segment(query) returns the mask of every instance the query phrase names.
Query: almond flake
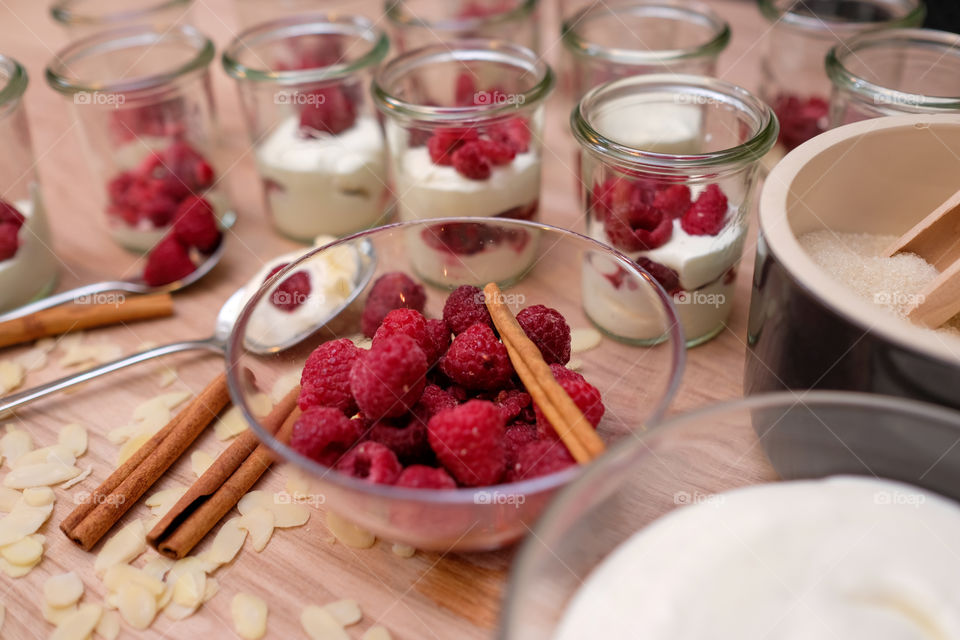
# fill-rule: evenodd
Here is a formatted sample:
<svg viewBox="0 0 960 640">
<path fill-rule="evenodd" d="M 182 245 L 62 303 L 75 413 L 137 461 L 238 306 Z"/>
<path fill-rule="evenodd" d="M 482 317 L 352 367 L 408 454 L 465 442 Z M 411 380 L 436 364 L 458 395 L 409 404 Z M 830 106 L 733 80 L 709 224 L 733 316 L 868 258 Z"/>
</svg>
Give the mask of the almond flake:
<svg viewBox="0 0 960 640">
<path fill-rule="evenodd" d="M 242 516 L 239 526 L 245 529 L 249 532 L 252 545 L 256 552 L 262 551 L 268 543 L 274 529 L 274 523 L 275 519 L 272 511 L 258 506 Z"/>
<path fill-rule="evenodd" d="M 209 454 L 201 450 L 197 450 L 193 452 L 192 451 L 190 460 L 193 473 L 198 477 L 202 476 L 203 474 L 210 466 L 214 462 L 214 458 Z"/>
<path fill-rule="evenodd" d="M 376 537 L 370 532 L 347 520 L 331 511 L 328 511 L 326 518 L 327 525 L 333 535 L 342 543 L 350 547 L 363 549 L 372 547 L 376 541 Z"/>
<path fill-rule="evenodd" d="M 25 377 L 25 369 L 23 365 L 18 362 L 11 360 L 0 360 L 0 395 L 5 395 L 21 386 Z"/>
<path fill-rule="evenodd" d="M 258 640 L 265 635 L 268 612 L 267 603 L 262 599 L 251 594 L 243 593 L 237 593 L 231 601 L 231 613 L 235 631 L 244 640 Z"/>
<path fill-rule="evenodd" d="M 145 574 L 162 581 L 167 573 L 173 565 L 175 561 L 173 559 L 160 555 L 153 555 L 144 565 L 141 569 Z"/>
<path fill-rule="evenodd" d="M 20 500 L 22 495 L 19 491 L 6 487 L 0 486 L 0 511 L 8 513 L 12 510 L 15 504 Z"/>
<path fill-rule="evenodd" d="M 174 584 L 173 597 L 173 602 L 186 607 L 195 607 L 201 604 L 205 593 L 207 575 L 201 570 L 195 569 L 186 572 L 179 576 Z"/>
<path fill-rule="evenodd" d="M 348 338 L 353 342 L 356 347 L 363 349 L 369 349 L 372 344 L 372 339 L 367 337 L 362 334 L 356 334 Z"/>
<path fill-rule="evenodd" d="M 77 612 L 78 608 L 77 604 L 75 603 L 61 607 L 53 607 L 44 601 L 41 608 L 42 615 L 46 621 L 56 626 L 61 624 L 64 619 Z"/>
<path fill-rule="evenodd" d="M 26 566 L 12 564 L 4 558 L 0 556 L 0 568 L 8 577 L 16 579 L 23 577 L 29 574 L 39 561 L 39 560 L 32 565 Z"/>
<path fill-rule="evenodd" d="M 304 495 L 308 493 L 310 488 L 308 481 L 302 472 L 297 467 L 289 466 L 286 472 L 286 479 L 285 488 L 288 493 L 293 496 Z"/>
<path fill-rule="evenodd" d="M 43 553 L 43 543 L 33 536 L 27 536 L 13 543 L 0 548 L 0 554 L 6 560 L 12 564 L 25 567 L 31 567 L 41 560 Z"/>
<path fill-rule="evenodd" d="M 247 492 L 239 501 L 237 507 L 241 514 L 245 515 L 256 508 L 264 508 L 274 513 L 274 527 L 285 528 L 299 526 L 306 523 L 309 518 L 309 510 L 305 505 L 291 503 L 289 494 L 270 494 L 261 490 Z"/>
<path fill-rule="evenodd" d="M 17 468 L 8 473 L 4 478 L 3 485 L 16 489 L 22 489 L 33 487 L 54 485 L 72 479 L 81 473 L 80 468 L 58 462 L 47 462 Z"/>
<path fill-rule="evenodd" d="M 9 464 L 13 464 L 20 457 L 33 449 L 33 444 L 29 433 L 24 430 L 10 426 L 9 425 L 7 431 L 0 441 L 0 452 Z"/>
<path fill-rule="evenodd" d="M 105 610 L 102 614 L 100 620 L 95 629 L 95 634 L 105 640 L 114 640 L 118 637 L 120 630 L 120 616 L 117 611 Z"/>
<path fill-rule="evenodd" d="M 29 350 L 14 357 L 14 361 L 20 365 L 27 372 L 31 372 L 46 368 L 48 361 L 48 352 L 35 346 Z"/>
<path fill-rule="evenodd" d="M 350 599 L 346 599 L 326 604 L 323 608 L 327 611 L 344 627 L 353 625 L 359 622 L 362 618 L 362 612 L 357 601 Z"/>
<path fill-rule="evenodd" d="M 63 619 L 51 635 L 49 640 L 86 640 L 94 631 L 102 615 L 102 607 L 96 604 L 86 603 L 79 606 L 77 611 Z"/>
<path fill-rule="evenodd" d="M 582 353 L 593 349 L 600 345 L 602 341 L 602 334 L 597 330 L 591 327 L 581 328 L 572 329 L 571 334 L 571 353 Z"/>
<path fill-rule="evenodd" d="M 27 466 L 49 462 L 59 462 L 64 464 L 73 465 L 76 460 L 72 450 L 65 446 L 59 444 L 36 449 L 21 456 L 11 466 L 15 469 Z"/>
<path fill-rule="evenodd" d="M 73 452 L 74 457 L 80 457 L 86 452 L 88 444 L 88 437 L 87 430 L 81 425 L 74 423 L 63 426 L 58 435 L 58 443 L 66 447 Z"/>
<path fill-rule="evenodd" d="M 240 434 L 248 428 L 246 421 L 241 413 L 240 408 L 236 406 L 232 406 L 218 419 L 214 425 L 214 432 L 216 437 L 220 440 L 228 440 Z"/>
<path fill-rule="evenodd" d="M 302 372 L 296 368 L 279 377 L 273 385 L 270 392 L 270 398 L 274 404 L 278 403 L 292 390 L 300 383 Z"/>
<path fill-rule="evenodd" d="M 0 546 L 11 544 L 38 531 L 43 524 L 49 517 L 53 509 L 53 503 L 39 506 L 31 506 L 24 500 L 20 500 L 9 513 L 0 520 Z"/>
<path fill-rule="evenodd" d="M 159 382 L 160 388 L 166 388 L 173 384 L 179 377 L 177 370 L 175 368 L 168 366 L 164 366 L 158 369 Z"/>
<path fill-rule="evenodd" d="M 162 609 L 165 616 L 175 621 L 179 621 L 187 618 L 195 613 L 197 609 L 197 606 L 189 607 L 174 602 L 170 602 Z"/>
<path fill-rule="evenodd" d="M 568 362 L 566 366 L 569 369 L 573 371 L 578 372 L 582 371 L 584 364 L 582 360 L 578 358 L 572 357 Z"/>
<path fill-rule="evenodd" d="M 133 585 L 143 588 L 156 597 L 163 593 L 165 586 L 162 580 L 149 574 L 142 569 L 126 564 L 117 564 L 108 568 L 103 577 L 103 583 L 109 590 L 118 593 L 128 586 Z"/>
<path fill-rule="evenodd" d="M 205 603 L 212 599 L 219 591 L 219 582 L 215 578 L 207 576 L 205 586 L 202 603 Z"/>
<path fill-rule="evenodd" d="M 372 627 L 365 632 L 361 638 L 361 640 L 392 640 L 392 637 L 389 631 L 383 626 L 378 625 L 373 627 Z"/>
<path fill-rule="evenodd" d="M 240 527 L 242 517 L 235 517 L 226 521 L 221 527 L 214 539 L 212 544 L 206 554 L 208 560 L 220 564 L 226 564 L 232 561 L 242 547 L 248 531 Z"/>
<path fill-rule="evenodd" d="M 95 572 L 99 575 L 103 575 L 106 570 L 115 564 L 126 564 L 140 555 L 146 550 L 146 533 L 143 521 L 138 519 L 129 523 L 107 541 L 103 546 L 96 559 L 94 566 Z"/>
<path fill-rule="evenodd" d="M 145 588 L 135 584 L 130 584 L 117 593 L 117 608 L 122 618 L 135 629 L 143 630 L 148 628 L 156 616 L 157 604 L 154 595 Z"/>
<path fill-rule="evenodd" d="M 412 546 L 400 543 L 394 543 L 391 548 L 392 553 L 397 556 L 404 558 L 410 558 L 414 556 L 417 550 Z"/>
<path fill-rule="evenodd" d="M 301 625 L 312 640 L 349 640 L 349 636 L 333 615 L 321 607 L 313 605 L 306 606 L 301 615 Z"/>
<path fill-rule="evenodd" d="M 145 504 L 151 509 L 151 514 L 159 520 L 174 506 L 187 491 L 187 487 L 175 487 L 156 492 L 147 498 Z"/>
<path fill-rule="evenodd" d="M 125 442 L 118 452 L 116 465 L 119 467 L 145 443 L 152 437 L 153 433 L 140 433 Z"/>
<path fill-rule="evenodd" d="M 191 397 L 191 393 L 184 391 L 176 391 L 158 395 L 138 405 L 134 410 L 133 415 L 133 420 L 141 422 L 150 420 L 157 417 L 158 412 L 166 412 L 166 418 L 163 423 L 169 422 L 171 416 L 170 412 Z"/>
<path fill-rule="evenodd" d="M 247 400 L 251 413 L 257 417 L 266 417 L 273 409 L 274 404 L 273 401 L 269 395 L 262 393 L 258 393 L 250 396 Z"/>
<path fill-rule="evenodd" d="M 54 504 L 55 495 L 52 489 L 48 487 L 34 487 L 26 489 L 22 492 L 22 498 L 27 505 L 33 507 L 41 507 Z"/>
<path fill-rule="evenodd" d="M 49 577 L 44 583 L 43 590 L 45 602 L 51 606 L 61 608 L 69 606 L 79 601 L 84 591 L 84 584 L 78 575 L 73 571 Z"/>
<path fill-rule="evenodd" d="M 92 474 L 92 466 L 87 466 L 81 473 L 72 479 L 60 485 L 60 488 L 64 489 L 68 489 L 78 484 L 84 480 Z"/>
</svg>

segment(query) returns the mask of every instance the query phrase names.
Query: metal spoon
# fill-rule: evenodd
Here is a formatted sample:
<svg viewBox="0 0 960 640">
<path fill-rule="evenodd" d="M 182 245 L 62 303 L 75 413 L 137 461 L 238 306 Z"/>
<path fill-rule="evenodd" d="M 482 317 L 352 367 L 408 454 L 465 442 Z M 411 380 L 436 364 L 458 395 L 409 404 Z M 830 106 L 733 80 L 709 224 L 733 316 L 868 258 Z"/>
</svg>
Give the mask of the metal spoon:
<svg viewBox="0 0 960 640">
<path fill-rule="evenodd" d="M 170 354 L 193 350 L 205 350 L 221 354 L 225 353 L 228 340 L 246 303 L 245 287 L 241 287 L 230 296 L 218 312 L 212 336 L 205 339 L 183 341 L 156 347 L 71 375 L 13 394 L 0 398 L 0 416 L 9 411 L 43 397 L 129 366 Z M 312 335 L 352 303 L 365 288 L 374 275 L 376 262 L 372 245 L 367 239 L 357 243 L 360 268 L 350 293 L 341 304 L 306 329 L 275 345 L 267 345 L 247 340 L 245 346 L 254 353 L 261 354 L 275 353 L 294 346 Z M 275 275 L 263 286 L 269 286 L 285 278 L 289 271 L 295 270 L 300 263 L 296 262 L 286 269 Z"/>
<path fill-rule="evenodd" d="M 142 273 L 129 279 L 97 282 L 61 292 L 22 306 L 0 315 L 0 322 L 11 320 L 76 300 L 110 292 L 121 292 L 136 294 L 174 292 L 187 287 L 204 277 L 220 261 L 225 249 L 225 241 L 221 241 L 216 250 L 204 259 L 191 274 L 180 280 L 161 286 L 150 286 L 143 280 Z"/>
</svg>

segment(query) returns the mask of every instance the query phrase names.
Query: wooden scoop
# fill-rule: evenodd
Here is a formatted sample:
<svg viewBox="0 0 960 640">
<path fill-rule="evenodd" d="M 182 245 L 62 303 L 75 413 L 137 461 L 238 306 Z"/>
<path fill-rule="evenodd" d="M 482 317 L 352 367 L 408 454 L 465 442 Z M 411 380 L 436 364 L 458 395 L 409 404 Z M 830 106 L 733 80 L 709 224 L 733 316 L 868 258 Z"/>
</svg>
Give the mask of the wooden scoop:
<svg viewBox="0 0 960 640">
<path fill-rule="evenodd" d="M 960 191 L 958 191 L 898 239 L 883 254 L 890 257 L 899 252 L 914 253 L 925 259 L 940 271 L 940 275 L 921 291 L 916 302 L 908 310 L 907 317 L 915 323 L 932 328 L 940 326 L 960 311 Z"/>
</svg>

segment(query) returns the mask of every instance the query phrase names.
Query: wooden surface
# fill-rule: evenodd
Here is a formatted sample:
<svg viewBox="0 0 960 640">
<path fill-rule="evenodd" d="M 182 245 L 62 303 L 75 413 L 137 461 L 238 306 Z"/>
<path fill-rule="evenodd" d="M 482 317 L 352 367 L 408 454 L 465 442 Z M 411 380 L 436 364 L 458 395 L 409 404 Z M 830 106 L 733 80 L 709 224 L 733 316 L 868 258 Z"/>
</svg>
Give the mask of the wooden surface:
<svg viewBox="0 0 960 640">
<path fill-rule="evenodd" d="M 229 602 L 235 592 L 246 591 L 267 597 L 270 609 L 268 638 L 305 638 L 298 619 L 303 606 L 347 597 L 359 600 L 366 620 L 350 631 L 353 638 L 376 621 L 388 627 L 396 638 L 487 638 L 493 635 L 512 551 L 469 555 L 418 553 L 412 560 L 395 557 L 385 542 L 362 552 L 331 542 L 321 516 L 315 513 L 305 528 L 277 531 L 265 551 L 257 555 L 247 546 L 236 562 L 217 572 L 222 591 L 195 616 L 176 624 L 160 616 L 150 632 L 137 634 L 126 628 L 121 637 L 167 638 L 232 637 Z M 99 186 L 87 165 L 65 101 L 43 82 L 43 67 L 66 42 L 66 35 L 47 15 L 44 2 L 9 0 L 0 3 L 0 50 L 26 64 L 31 78 L 26 103 L 56 249 L 63 262 L 61 287 L 133 273 L 135 258 L 113 244 L 100 228 L 101 218 L 93 195 Z M 241 214 L 221 265 L 196 286 L 176 297 L 176 317 L 89 333 L 87 340 L 119 342 L 127 353 L 144 344 L 209 336 L 219 305 L 266 260 L 294 246 L 269 231 L 232 81 L 223 72 L 217 58 L 213 67 L 214 86 L 224 135 L 230 144 L 235 161 L 226 176 Z M 77 464 L 93 466 L 93 474 L 77 488 L 90 491 L 113 469 L 117 448 L 103 437 L 110 430 L 128 423 L 135 405 L 161 392 L 156 365 L 149 364 L 89 384 L 75 393 L 43 401 L 12 419 L 31 431 L 37 444 L 52 444 L 61 425 L 79 421 L 91 431 L 91 451 Z M 673 411 L 683 411 L 740 396 L 755 233 L 751 233 L 739 274 L 736 305 L 727 329 L 710 343 L 689 351 L 686 375 Z M 57 490 L 58 500 L 54 515 L 42 531 L 48 536 L 45 560 L 26 578 L 14 581 L 0 574 L 0 598 L 8 610 L 0 638 L 45 638 L 52 628 L 40 615 L 41 587 L 47 576 L 67 570 L 79 571 L 93 600 L 102 600 L 102 587 L 92 574 L 92 556 L 77 549 L 55 527 L 72 508 L 68 492 Z M 582 231 L 585 225 L 574 191 L 574 144 L 567 130 L 568 98 L 557 94 L 550 103 L 542 210 L 543 221 Z M 755 89 L 764 24 L 751 2 L 711 2 L 733 24 L 733 42 L 720 61 L 721 76 Z M 219 52 L 236 33 L 234 11 L 229 0 L 198 0 L 192 21 L 215 40 Z M 176 367 L 179 377 L 169 390 L 200 391 L 222 366 L 217 357 L 203 354 L 172 357 L 166 363 Z M 560 54 L 552 2 L 547 2 L 543 40 L 546 56 L 554 63 Z M 174 467 L 158 487 L 187 485 L 193 478 L 187 458 Z M 271 471 L 258 486 L 276 492 L 285 486 L 282 470 Z M 32 386 L 62 373 L 53 364 L 27 378 Z M 225 446 L 206 433 L 198 447 L 215 455 Z M 143 516 L 147 510 L 138 504 L 132 515 Z M 8 349 L 0 357 L 18 353 Z"/>
</svg>

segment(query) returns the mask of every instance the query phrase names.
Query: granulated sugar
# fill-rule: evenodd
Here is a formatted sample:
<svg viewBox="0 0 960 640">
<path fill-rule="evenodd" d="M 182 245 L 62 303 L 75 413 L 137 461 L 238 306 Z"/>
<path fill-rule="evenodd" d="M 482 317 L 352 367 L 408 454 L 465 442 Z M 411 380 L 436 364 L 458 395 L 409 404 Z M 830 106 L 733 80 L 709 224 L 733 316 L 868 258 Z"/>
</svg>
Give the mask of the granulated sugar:
<svg viewBox="0 0 960 640">
<path fill-rule="evenodd" d="M 833 278 L 849 287 L 860 297 L 903 317 L 916 298 L 917 294 L 939 274 L 936 268 L 915 254 L 900 254 L 890 257 L 882 256 L 883 251 L 896 240 L 896 236 L 855 233 L 839 233 L 827 230 L 806 233 L 799 237 L 800 244 L 813 260 Z M 940 331 L 954 335 L 958 334 L 960 319 L 954 317 Z"/>
</svg>

